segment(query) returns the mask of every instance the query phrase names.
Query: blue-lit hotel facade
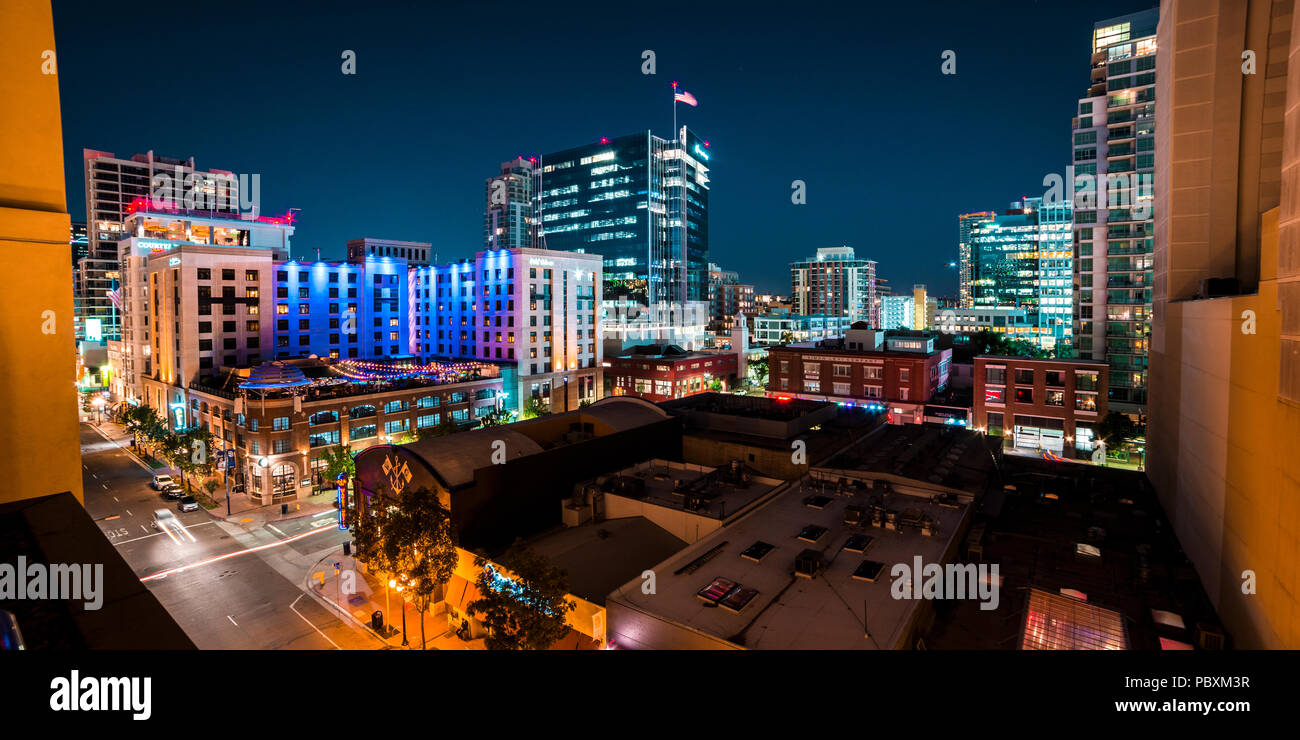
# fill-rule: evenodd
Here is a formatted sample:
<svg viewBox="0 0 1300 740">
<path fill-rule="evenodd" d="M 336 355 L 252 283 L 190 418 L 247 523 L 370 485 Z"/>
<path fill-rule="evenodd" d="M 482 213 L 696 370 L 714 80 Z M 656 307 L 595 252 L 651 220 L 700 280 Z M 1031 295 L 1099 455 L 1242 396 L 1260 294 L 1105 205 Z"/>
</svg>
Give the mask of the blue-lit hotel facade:
<svg viewBox="0 0 1300 740">
<path fill-rule="evenodd" d="M 274 360 L 311 356 L 335 359 L 402 357 L 410 354 L 408 263 L 404 258 L 362 256 L 347 262 L 301 262 L 292 260 L 275 264 L 274 329 Z"/>
</svg>

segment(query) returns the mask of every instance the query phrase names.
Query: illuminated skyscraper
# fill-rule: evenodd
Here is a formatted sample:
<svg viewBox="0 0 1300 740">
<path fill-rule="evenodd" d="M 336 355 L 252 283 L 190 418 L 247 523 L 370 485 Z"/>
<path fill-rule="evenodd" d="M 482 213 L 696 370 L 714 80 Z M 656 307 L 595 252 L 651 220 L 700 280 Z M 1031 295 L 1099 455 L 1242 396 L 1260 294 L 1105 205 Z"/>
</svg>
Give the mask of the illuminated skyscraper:
<svg viewBox="0 0 1300 740">
<path fill-rule="evenodd" d="M 1092 33 L 1091 84 L 1087 96 L 1079 100 L 1077 115 L 1073 120 L 1073 177 L 1075 181 L 1074 250 L 1076 256 L 1075 331 L 1077 356 L 1105 362 L 1110 365 L 1110 409 L 1140 415 L 1145 409 L 1152 303 L 1153 207 L 1157 9 L 1097 22 Z"/>
<path fill-rule="evenodd" d="M 1046 349 L 1070 345 L 1072 340 L 1072 293 L 1071 210 L 1069 204 L 1043 205 L 1043 198 L 1030 198 L 1014 203 L 1004 214 L 979 224 L 971 230 L 971 260 L 973 265 L 972 308 L 1021 308 L 1026 310 L 1030 330 L 1024 338 Z"/>
<path fill-rule="evenodd" d="M 535 173 L 534 161 L 519 157 L 512 161 L 502 163 L 499 175 L 487 179 L 485 189 L 484 246 L 487 250 L 528 248 L 534 246 L 534 199 Z"/>
<path fill-rule="evenodd" d="M 802 315 L 824 315 L 846 317 L 849 322 L 866 321 L 873 328 L 879 328 L 878 304 L 875 299 L 876 281 L 876 261 L 857 257 L 852 246 L 819 248 L 815 256 L 794 262 L 791 266 L 793 312 Z"/>
<path fill-rule="evenodd" d="M 603 258 L 606 299 L 629 299 L 643 305 L 708 301 L 708 242 L 709 144 L 683 126 L 674 140 L 665 140 L 646 131 L 576 147 L 542 157 L 537 197 L 540 247 L 552 250 L 597 253 Z"/>
<path fill-rule="evenodd" d="M 973 306 L 971 287 L 971 281 L 973 277 L 973 265 L 971 259 L 970 239 L 971 231 L 977 226 L 992 219 L 996 214 L 990 211 L 984 211 L 959 215 L 959 298 L 959 306 L 963 308 L 969 308 Z"/>
</svg>

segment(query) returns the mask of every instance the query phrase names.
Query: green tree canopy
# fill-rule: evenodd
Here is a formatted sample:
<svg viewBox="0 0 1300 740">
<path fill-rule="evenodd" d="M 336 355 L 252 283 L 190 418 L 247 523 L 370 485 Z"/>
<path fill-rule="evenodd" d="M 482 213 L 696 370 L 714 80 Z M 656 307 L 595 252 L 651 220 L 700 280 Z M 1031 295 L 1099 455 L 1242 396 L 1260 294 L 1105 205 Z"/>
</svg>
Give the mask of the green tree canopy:
<svg viewBox="0 0 1300 740">
<path fill-rule="evenodd" d="M 529 549 L 520 541 L 516 541 L 500 559 L 502 565 L 510 570 L 510 574 L 502 573 L 485 558 L 477 557 L 474 564 L 480 569 L 477 583 L 481 598 L 468 605 L 467 610 L 470 615 L 481 615 L 488 631 L 487 648 L 497 650 L 545 650 L 567 633 L 566 615 L 576 608 L 576 603 L 567 599 L 568 586 L 565 572 L 551 565 L 546 559 Z"/>
</svg>

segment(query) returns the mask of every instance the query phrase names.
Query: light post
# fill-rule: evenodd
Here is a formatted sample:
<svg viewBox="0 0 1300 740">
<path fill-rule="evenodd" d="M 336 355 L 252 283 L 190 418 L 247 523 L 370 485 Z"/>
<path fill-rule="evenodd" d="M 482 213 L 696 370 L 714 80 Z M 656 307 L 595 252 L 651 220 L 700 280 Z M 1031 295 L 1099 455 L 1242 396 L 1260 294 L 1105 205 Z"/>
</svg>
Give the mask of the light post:
<svg viewBox="0 0 1300 740">
<path fill-rule="evenodd" d="M 396 585 L 395 579 L 389 579 L 385 585 L 385 618 L 387 619 L 391 617 L 390 604 L 390 589 Z M 387 629 L 387 622 L 385 626 Z"/>
<path fill-rule="evenodd" d="M 398 585 L 396 589 L 402 602 L 399 608 L 402 608 L 402 623 L 403 639 L 401 645 L 406 648 L 409 645 L 407 637 L 406 617 L 405 616 L 406 611 L 405 606 L 405 597 L 402 597 L 402 592 L 404 589 L 404 585 Z"/>
</svg>

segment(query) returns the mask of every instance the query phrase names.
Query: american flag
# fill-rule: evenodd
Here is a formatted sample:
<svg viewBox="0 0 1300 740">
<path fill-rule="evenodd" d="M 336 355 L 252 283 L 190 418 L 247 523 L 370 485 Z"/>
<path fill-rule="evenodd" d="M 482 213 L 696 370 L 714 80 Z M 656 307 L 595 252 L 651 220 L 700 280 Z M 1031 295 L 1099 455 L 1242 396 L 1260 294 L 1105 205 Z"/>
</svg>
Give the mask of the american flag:
<svg viewBox="0 0 1300 740">
<path fill-rule="evenodd" d="M 111 291 L 106 291 L 107 295 L 115 306 L 120 310 L 122 310 L 122 301 L 121 288 L 118 288 Z"/>
<path fill-rule="evenodd" d="M 674 98 L 675 102 L 679 102 L 687 104 L 693 107 L 697 107 L 698 103 L 695 97 L 687 92 L 683 91 L 674 94 Z"/>
</svg>

